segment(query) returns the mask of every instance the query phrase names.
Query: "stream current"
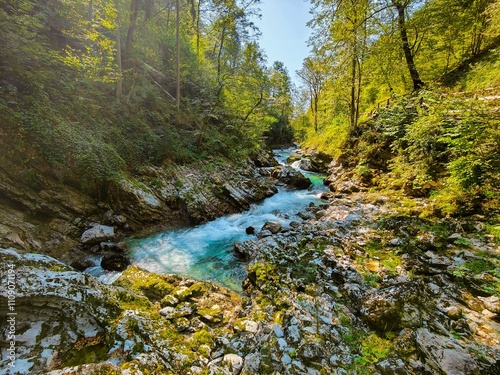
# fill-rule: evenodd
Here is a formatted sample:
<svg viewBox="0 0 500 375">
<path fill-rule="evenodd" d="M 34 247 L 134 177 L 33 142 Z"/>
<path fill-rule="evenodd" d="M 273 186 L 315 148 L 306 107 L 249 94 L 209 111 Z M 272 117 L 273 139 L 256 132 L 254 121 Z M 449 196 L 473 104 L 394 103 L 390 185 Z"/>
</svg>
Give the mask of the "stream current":
<svg viewBox="0 0 500 375">
<path fill-rule="evenodd" d="M 256 236 L 246 234 L 246 228 L 252 226 L 258 232 L 266 222 L 279 222 L 283 227 L 287 227 L 291 221 L 301 221 L 297 214 L 311 203 L 320 204 L 320 194 L 326 189 L 323 185 L 323 180 L 325 176 L 301 170 L 303 174 L 311 180 L 313 184 L 308 190 L 291 190 L 284 187 L 278 187 L 278 193 L 257 204 L 252 205 L 250 209 L 244 212 L 225 216 L 198 226 L 167 230 L 141 237 L 134 237 L 127 240 L 130 246 L 130 258 L 133 263 L 149 271 L 161 274 L 177 274 L 200 280 L 216 282 L 237 291 L 241 291 L 241 285 L 246 276 L 246 263 L 235 256 L 233 248 L 235 243 L 254 238 Z M 103 282 L 111 282 L 119 275 L 115 273 L 106 273 L 99 267 L 95 267 L 86 271 L 99 277 Z M 288 157 L 296 154 L 290 149 L 285 150 L 275 150 L 275 156 L 280 164 L 285 164 Z M 296 163 L 291 166 L 296 167 Z"/>
</svg>

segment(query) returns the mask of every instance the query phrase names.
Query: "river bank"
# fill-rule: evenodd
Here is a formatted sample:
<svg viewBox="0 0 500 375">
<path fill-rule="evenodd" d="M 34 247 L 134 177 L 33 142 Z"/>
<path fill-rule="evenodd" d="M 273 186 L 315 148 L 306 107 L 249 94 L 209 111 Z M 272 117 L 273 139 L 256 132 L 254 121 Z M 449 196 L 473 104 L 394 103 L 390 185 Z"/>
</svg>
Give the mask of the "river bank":
<svg viewBox="0 0 500 375">
<path fill-rule="evenodd" d="M 0 246 L 15 248 L 19 250 L 46 254 L 68 263 L 85 258 L 91 253 L 98 253 L 104 250 L 94 247 L 104 241 L 114 241 L 139 230 L 193 225 L 212 220 L 218 217 L 248 209 L 250 205 L 276 193 L 273 178 L 258 173 L 258 167 L 278 165 L 270 153 L 262 152 L 251 160 L 243 161 L 239 164 L 225 160 L 209 160 L 195 164 L 180 166 L 150 167 L 140 171 L 134 176 L 124 176 L 116 181 L 111 181 L 106 189 L 98 195 L 89 195 L 82 189 L 61 180 L 49 173 L 38 173 L 33 176 L 5 155 L 0 157 Z M 96 239 L 90 230 L 97 225 L 106 226 L 102 231 L 96 228 Z"/>
</svg>

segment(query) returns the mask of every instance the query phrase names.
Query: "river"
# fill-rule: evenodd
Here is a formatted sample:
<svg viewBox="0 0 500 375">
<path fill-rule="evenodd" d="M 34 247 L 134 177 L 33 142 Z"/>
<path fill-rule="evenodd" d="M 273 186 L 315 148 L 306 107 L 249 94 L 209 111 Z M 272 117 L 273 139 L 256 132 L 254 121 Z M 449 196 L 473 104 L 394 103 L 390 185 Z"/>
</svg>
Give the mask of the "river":
<svg viewBox="0 0 500 375">
<path fill-rule="evenodd" d="M 168 273 L 178 274 L 200 280 L 217 282 L 236 291 L 241 291 L 241 285 L 246 276 L 245 263 L 236 257 L 233 249 L 234 243 L 244 241 L 256 237 L 246 234 L 246 228 L 252 226 L 258 231 L 267 222 L 279 222 L 283 227 L 287 227 L 291 221 L 301 221 L 296 215 L 312 202 L 316 204 L 321 203 L 320 195 L 326 189 L 322 183 L 324 176 L 305 171 L 301 171 L 314 183 L 309 190 L 292 190 L 282 187 L 278 187 L 278 193 L 262 202 L 252 205 L 248 211 L 222 217 L 210 222 L 193 227 L 177 229 L 170 229 L 142 237 L 130 238 L 126 241 L 130 244 L 130 256 L 132 263 L 152 272 L 163 274 Z M 113 281 L 119 274 L 115 273 L 106 273 L 99 267 L 94 267 L 90 272 L 105 282 Z M 287 157 L 295 153 L 290 149 L 285 150 L 275 150 L 276 158 L 280 164 L 286 164 Z"/>
</svg>

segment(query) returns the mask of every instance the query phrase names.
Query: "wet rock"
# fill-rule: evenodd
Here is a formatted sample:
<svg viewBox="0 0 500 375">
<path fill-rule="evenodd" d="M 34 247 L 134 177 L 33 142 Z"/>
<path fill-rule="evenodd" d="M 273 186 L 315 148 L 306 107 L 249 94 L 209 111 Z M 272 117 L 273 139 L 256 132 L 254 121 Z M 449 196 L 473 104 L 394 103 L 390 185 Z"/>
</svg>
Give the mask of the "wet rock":
<svg viewBox="0 0 500 375">
<path fill-rule="evenodd" d="M 92 245 L 101 243 L 101 242 L 110 240 L 115 237 L 114 228 L 109 226 L 101 225 L 95 225 L 95 226 L 85 231 L 82 235 L 80 240 L 82 244 L 87 245 Z"/>
<path fill-rule="evenodd" d="M 308 213 L 298 212 L 297 215 L 299 217 L 303 220 L 310 220 L 314 218 L 314 216 L 310 213 Z"/>
<path fill-rule="evenodd" d="M 479 374 L 480 370 L 477 361 L 462 347 L 452 338 L 434 334 L 424 328 L 420 328 L 416 331 L 415 338 L 417 348 L 424 358 L 424 364 L 429 372 L 440 373 L 447 375 L 464 375 Z"/>
<path fill-rule="evenodd" d="M 247 227 L 245 231 L 247 232 L 245 233 L 251 235 L 255 234 L 255 228 L 252 226 L 248 226 L 250 227 Z"/>
<path fill-rule="evenodd" d="M 312 167 L 311 162 L 309 159 L 301 159 L 298 165 L 298 169 L 299 168 L 306 171 L 312 171 Z"/>
<path fill-rule="evenodd" d="M 260 232 L 259 231 L 258 238 L 264 238 L 272 236 L 272 232 L 269 230 L 264 230 Z"/>
<path fill-rule="evenodd" d="M 288 157 L 286 161 L 288 164 L 292 164 L 293 162 L 301 160 L 301 157 L 298 155 L 292 155 Z"/>
<path fill-rule="evenodd" d="M 268 231 L 272 233 L 272 234 L 276 234 L 280 232 L 282 229 L 282 227 L 280 223 L 272 222 L 266 222 L 263 226 L 261 230 L 264 231 Z"/>
<path fill-rule="evenodd" d="M 260 246 L 258 246 L 257 242 L 250 240 L 249 241 L 241 242 L 236 242 L 233 247 L 236 254 L 239 258 L 241 258 L 249 260 L 253 259 L 260 251 Z M 269 237 L 271 235 L 270 231 L 269 233 Z M 261 235 L 261 233 L 259 233 L 259 238 Z"/>
<path fill-rule="evenodd" d="M 322 152 L 314 152 L 310 153 L 307 153 L 306 155 L 310 161 L 311 165 L 310 169 L 309 170 L 314 172 L 321 173 L 326 173 L 328 170 L 329 166 L 333 159 L 333 157 L 329 155 Z"/>
<path fill-rule="evenodd" d="M 83 271 L 87 269 L 88 268 L 95 266 L 95 262 L 89 259 L 84 258 L 82 259 L 78 259 L 71 263 L 71 267 L 72 267 L 79 271 Z"/>
<path fill-rule="evenodd" d="M 312 184 L 310 180 L 301 173 L 293 168 L 288 166 L 277 166 L 272 170 L 271 175 L 274 178 L 279 180 L 279 181 L 292 188 L 301 189 L 307 189 Z"/>
<path fill-rule="evenodd" d="M 256 152 L 255 153 L 251 158 L 257 168 L 268 167 L 273 167 L 279 164 L 278 163 L 277 161 L 274 157 L 273 152 L 269 150 L 260 150 Z"/>
<path fill-rule="evenodd" d="M 102 258 L 101 263 L 101 267 L 106 270 L 113 271 L 122 271 L 126 269 L 131 263 L 129 259 L 127 257 L 120 254 L 107 254 Z"/>
<path fill-rule="evenodd" d="M 328 192 L 323 192 L 322 194 L 321 192 L 320 199 L 327 201 L 330 200 L 331 196 Z"/>
<path fill-rule="evenodd" d="M 107 252 L 126 253 L 128 249 L 128 245 L 126 243 L 122 242 L 118 243 L 112 242 L 102 242 L 99 244 L 101 251 Z"/>
</svg>

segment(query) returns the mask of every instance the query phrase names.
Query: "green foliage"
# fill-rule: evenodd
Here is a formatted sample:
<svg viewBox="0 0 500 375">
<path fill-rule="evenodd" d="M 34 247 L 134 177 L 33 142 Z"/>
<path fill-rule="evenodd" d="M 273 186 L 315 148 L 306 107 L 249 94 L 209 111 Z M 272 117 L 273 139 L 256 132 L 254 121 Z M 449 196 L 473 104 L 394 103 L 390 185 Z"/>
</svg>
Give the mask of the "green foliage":
<svg viewBox="0 0 500 375">
<path fill-rule="evenodd" d="M 491 271 L 495 269 L 495 265 L 491 262 L 485 259 L 481 259 L 480 258 L 476 259 L 472 259 L 467 261 L 465 265 L 465 267 L 475 274 L 478 274 L 484 272 Z"/>
<path fill-rule="evenodd" d="M 363 353 L 363 359 L 367 362 L 371 363 L 375 363 L 386 358 L 390 354 L 392 350 L 392 346 L 390 341 L 380 337 L 375 334 L 371 334 L 363 340 L 361 344 Z"/>
<path fill-rule="evenodd" d="M 349 134 L 349 127 L 347 122 L 335 118 L 333 124 L 325 125 L 316 133 L 314 130 L 309 124 L 309 122 L 303 123 L 295 122 L 295 126 L 299 128 L 298 133 L 302 133 L 306 134 L 306 138 L 302 143 L 302 147 L 313 148 L 324 151 L 325 153 L 338 156 L 341 151 L 342 147 L 347 141 Z"/>
<path fill-rule="evenodd" d="M 444 215 L 468 214 L 483 209 L 495 212 L 495 204 L 498 200 L 499 158 L 499 128 L 500 120 L 493 109 L 495 101 L 483 100 L 477 101 L 464 94 L 452 94 L 442 91 L 421 91 L 418 96 L 402 97 L 396 100 L 394 105 L 382 111 L 378 117 L 360 125 L 360 136 L 356 138 L 352 137 L 347 144 L 349 148 L 344 153 L 357 176 L 364 181 L 398 189 L 410 195 L 431 197 L 434 211 Z M 362 177 L 380 174 L 384 173 L 383 177 L 373 180 Z"/>
<path fill-rule="evenodd" d="M 291 86 L 286 68 L 277 63 L 273 69 L 268 69 L 259 46 L 248 37 L 253 27 L 249 20 L 256 10 L 252 1 L 242 6 L 241 1 L 207 2 L 192 15 L 188 7 L 182 7 L 180 25 L 181 92 L 182 100 L 180 111 L 175 106 L 172 95 L 175 91 L 176 31 L 166 15 L 174 10 L 158 1 L 142 2 L 68 1 L 51 0 L 39 3 L 23 0 L 13 5 L 9 2 L 0 8 L 0 42 L 4 48 L 0 65 L 0 108 L 2 116 L 2 133 L 18 155 L 26 155 L 26 174 L 35 173 L 41 169 L 97 195 L 123 175 L 134 174 L 146 165 L 197 161 L 212 155 L 223 156 L 235 160 L 244 160 L 254 149 L 259 149 L 269 128 L 276 125 L 290 138 L 289 115 L 291 111 Z"/>
</svg>

